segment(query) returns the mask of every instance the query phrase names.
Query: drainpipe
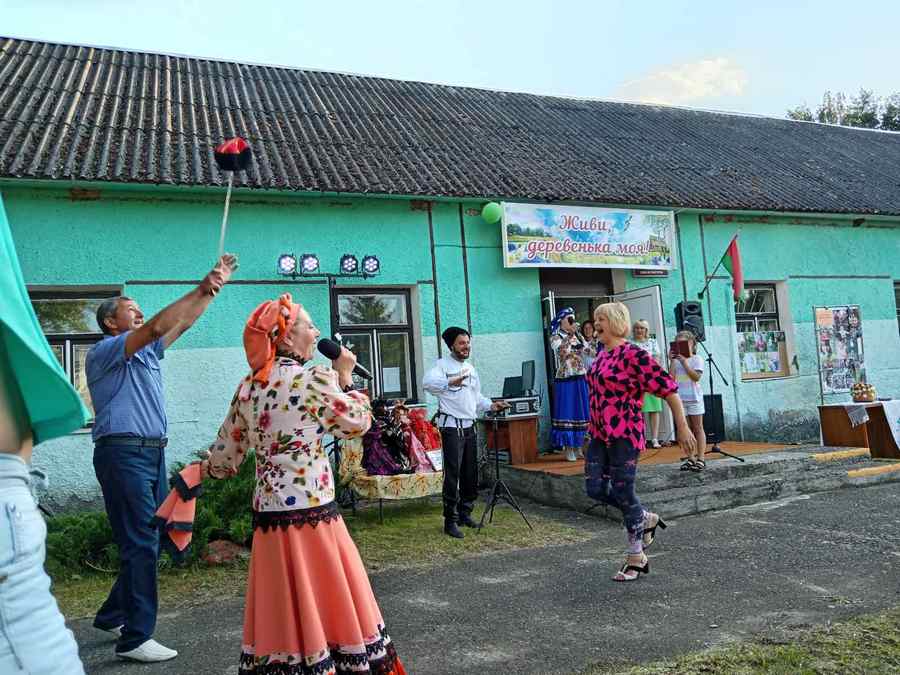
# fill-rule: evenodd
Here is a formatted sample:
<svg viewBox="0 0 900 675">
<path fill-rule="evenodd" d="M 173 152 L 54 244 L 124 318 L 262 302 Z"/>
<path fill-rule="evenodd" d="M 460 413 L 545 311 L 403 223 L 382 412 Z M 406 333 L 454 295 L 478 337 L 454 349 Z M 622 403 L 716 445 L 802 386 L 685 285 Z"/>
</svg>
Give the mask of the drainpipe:
<svg viewBox="0 0 900 675">
<path fill-rule="evenodd" d="M 683 292 L 683 301 L 687 302 L 687 296 L 686 275 L 685 271 L 680 228 L 678 220 L 678 214 L 676 211 L 675 218 L 675 228 L 677 239 L 677 241 L 680 273 Z"/>
<path fill-rule="evenodd" d="M 430 250 L 432 270 L 432 277 L 434 305 L 434 315 L 438 358 L 442 357 L 440 309 L 439 303 L 437 274 L 436 265 L 436 254 L 432 211 L 433 203 L 429 201 L 427 209 L 430 243 Z"/>
<path fill-rule="evenodd" d="M 465 229 L 463 213 L 463 205 L 461 201 L 458 206 L 463 268 L 465 292 L 467 327 L 469 333 L 472 334 L 472 325 L 470 299 L 470 289 L 468 273 L 467 252 L 465 233 Z"/>
</svg>

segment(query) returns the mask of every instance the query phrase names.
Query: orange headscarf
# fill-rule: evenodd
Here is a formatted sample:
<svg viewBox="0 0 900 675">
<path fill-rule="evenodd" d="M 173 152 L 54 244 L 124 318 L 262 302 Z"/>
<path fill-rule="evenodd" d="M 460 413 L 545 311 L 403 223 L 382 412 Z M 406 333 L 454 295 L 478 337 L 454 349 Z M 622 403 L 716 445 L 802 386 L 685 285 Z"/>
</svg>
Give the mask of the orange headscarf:
<svg viewBox="0 0 900 675">
<path fill-rule="evenodd" d="M 243 334 L 243 342 L 248 363 L 253 373 L 253 380 L 264 384 L 268 382 L 269 375 L 276 356 L 276 347 L 291 330 L 297 318 L 301 305 L 293 303 L 291 293 L 285 293 L 276 300 L 263 302 L 253 312 L 248 319 Z"/>
</svg>

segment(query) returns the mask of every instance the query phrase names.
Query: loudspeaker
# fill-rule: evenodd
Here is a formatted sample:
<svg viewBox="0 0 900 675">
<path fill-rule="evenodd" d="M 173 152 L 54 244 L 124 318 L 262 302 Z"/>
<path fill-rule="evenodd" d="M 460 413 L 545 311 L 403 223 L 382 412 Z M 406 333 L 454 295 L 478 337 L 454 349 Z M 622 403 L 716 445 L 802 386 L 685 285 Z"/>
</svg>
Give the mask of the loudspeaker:
<svg viewBox="0 0 900 675">
<path fill-rule="evenodd" d="M 676 326 L 679 331 L 684 330 L 688 330 L 693 333 L 697 341 L 701 342 L 705 340 L 705 332 L 701 302 L 692 300 L 680 302 L 675 306 L 674 311 L 676 322 Z"/>
<path fill-rule="evenodd" d="M 708 444 L 715 444 L 725 440 L 725 431 L 723 406 L 721 393 L 712 395 L 704 395 L 704 402 L 705 410 L 703 418 L 704 430 L 706 434 Z"/>
</svg>

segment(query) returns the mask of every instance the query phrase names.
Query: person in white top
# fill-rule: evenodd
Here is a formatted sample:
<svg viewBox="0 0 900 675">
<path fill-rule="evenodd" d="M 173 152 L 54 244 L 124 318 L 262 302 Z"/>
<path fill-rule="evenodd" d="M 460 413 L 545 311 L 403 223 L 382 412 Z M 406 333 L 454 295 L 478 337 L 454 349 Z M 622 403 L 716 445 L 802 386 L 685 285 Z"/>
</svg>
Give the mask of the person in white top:
<svg viewBox="0 0 900 675">
<path fill-rule="evenodd" d="M 441 431 L 444 479 L 443 484 L 444 532 L 454 538 L 464 538 L 457 524 L 473 528 L 478 526 L 470 516 L 477 497 L 477 449 L 475 419 L 488 411 L 499 411 L 509 406 L 501 401 L 494 402 L 482 395 L 480 380 L 474 366 L 467 362 L 471 352 L 471 336 L 467 330 L 453 326 L 442 332 L 442 338 L 450 352 L 436 362 L 423 378 L 423 388 L 439 399 L 436 421 Z"/>
<path fill-rule="evenodd" d="M 684 411 L 691 430 L 697 440 L 695 454 L 689 455 L 680 470 L 702 471 L 705 467 L 706 435 L 703 426 L 703 418 L 705 410 L 703 396 L 700 383 L 704 368 L 703 359 L 696 354 L 696 343 L 694 334 L 684 329 L 675 335 L 676 342 L 687 342 L 691 356 L 687 357 L 678 352 L 670 352 L 670 366 L 669 371 L 678 383 L 678 393 L 684 405 Z"/>
</svg>

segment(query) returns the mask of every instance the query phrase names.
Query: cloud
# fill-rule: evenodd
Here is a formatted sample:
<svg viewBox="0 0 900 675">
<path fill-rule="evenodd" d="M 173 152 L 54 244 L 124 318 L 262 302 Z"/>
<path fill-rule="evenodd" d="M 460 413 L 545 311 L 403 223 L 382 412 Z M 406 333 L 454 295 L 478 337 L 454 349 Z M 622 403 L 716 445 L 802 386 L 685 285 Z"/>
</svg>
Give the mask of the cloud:
<svg viewBox="0 0 900 675">
<path fill-rule="evenodd" d="M 666 67 L 653 71 L 642 77 L 619 85 L 613 94 L 613 98 L 649 103 L 680 105 L 693 104 L 706 100 L 728 96 L 739 96 L 744 93 L 748 80 L 747 73 L 743 68 L 726 57 L 716 57 Z"/>
</svg>

